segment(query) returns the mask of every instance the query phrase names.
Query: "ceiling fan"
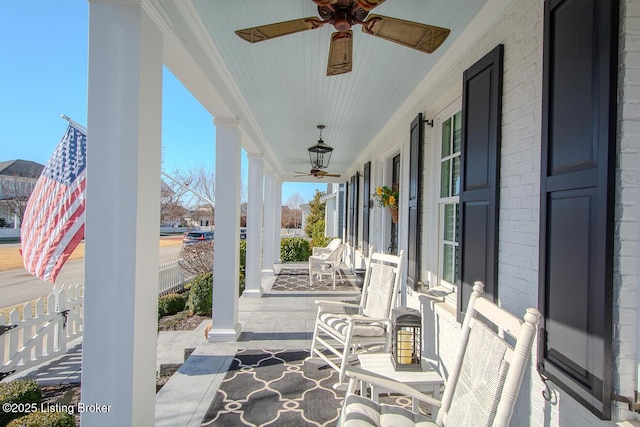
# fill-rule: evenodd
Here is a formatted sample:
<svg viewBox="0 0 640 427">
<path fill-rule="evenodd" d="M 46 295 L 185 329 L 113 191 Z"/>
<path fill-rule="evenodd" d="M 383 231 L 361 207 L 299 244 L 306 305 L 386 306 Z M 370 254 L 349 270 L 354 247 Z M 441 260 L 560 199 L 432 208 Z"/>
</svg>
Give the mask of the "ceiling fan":
<svg viewBox="0 0 640 427">
<path fill-rule="evenodd" d="M 324 177 L 337 177 L 335 178 L 342 176 L 339 174 L 332 174 L 317 168 L 312 168 L 309 173 L 299 172 L 294 172 L 296 173 L 295 177 L 306 176 L 312 176 L 318 179 L 320 179 Z"/>
<path fill-rule="evenodd" d="M 372 35 L 427 53 L 432 53 L 443 43 L 450 33 L 449 29 L 378 15 L 368 15 L 370 11 L 386 0 L 312 0 L 318 7 L 318 13 L 321 17 L 310 17 L 237 30 L 236 34 L 243 39 L 251 43 L 255 43 L 266 40 L 303 31 L 320 28 L 325 24 L 332 24 L 337 31 L 331 35 L 330 46 L 327 69 L 327 76 L 337 75 L 350 72 L 352 68 L 352 55 L 353 33 L 350 28 L 354 25 L 360 24 L 364 33 Z"/>
</svg>

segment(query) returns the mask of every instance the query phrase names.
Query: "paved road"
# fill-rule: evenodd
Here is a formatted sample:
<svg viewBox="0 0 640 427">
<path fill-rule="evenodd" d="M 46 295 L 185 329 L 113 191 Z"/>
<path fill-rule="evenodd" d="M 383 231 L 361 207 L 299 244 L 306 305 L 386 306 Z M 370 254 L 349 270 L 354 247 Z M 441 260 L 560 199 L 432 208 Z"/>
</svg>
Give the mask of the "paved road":
<svg viewBox="0 0 640 427">
<path fill-rule="evenodd" d="M 29 274 L 23 269 L 0 272 L 0 308 L 17 304 L 48 295 L 54 286 L 48 282 L 39 279 Z M 83 283 L 84 279 L 84 259 L 68 260 L 61 270 L 56 280 L 56 284 L 74 284 Z M 178 253 L 182 245 L 172 245 L 159 248 L 160 263 L 164 263 L 176 259 Z M 7 244 L 2 247 L 15 247 L 17 251 L 20 244 Z"/>
</svg>

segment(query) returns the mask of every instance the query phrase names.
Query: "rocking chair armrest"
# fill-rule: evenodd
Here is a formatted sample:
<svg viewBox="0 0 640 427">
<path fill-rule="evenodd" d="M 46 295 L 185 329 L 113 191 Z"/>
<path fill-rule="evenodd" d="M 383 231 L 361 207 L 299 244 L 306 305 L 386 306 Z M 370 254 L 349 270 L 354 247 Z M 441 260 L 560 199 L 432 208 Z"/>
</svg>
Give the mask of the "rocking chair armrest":
<svg viewBox="0 0 640 427">
<path fill-rule="evenodd" d="M 347 376 L 356 380 L 375 385 L 392 392 L 399 393 L 426 403 L 434 407 L 440 408 L 442 403 L 438 400 L 421 392 L 410 386 L 377 374 L 371 371 L 368 371 L 358 367 L 348 366 L 346 369 L 346 376 Z"/>
<path fill-rule="evenodd" d="M 346 321 L 360 324 L 377 323 L 390 323 L 390 319 L 388 318 L 363 317 L 362 315 L 345 315 L 344 318 Z"/>
<path fill-rule="evenodd" d="M 327 305 L 331 305 L 345 307 L 357 308 L 357 309 L 361 310 L 361 306 L 359 304 L 355 303 L 351 303 L 339 301 L 325 300 L 314 300 L 315 304 L 321 306 Z"/>
</svg>

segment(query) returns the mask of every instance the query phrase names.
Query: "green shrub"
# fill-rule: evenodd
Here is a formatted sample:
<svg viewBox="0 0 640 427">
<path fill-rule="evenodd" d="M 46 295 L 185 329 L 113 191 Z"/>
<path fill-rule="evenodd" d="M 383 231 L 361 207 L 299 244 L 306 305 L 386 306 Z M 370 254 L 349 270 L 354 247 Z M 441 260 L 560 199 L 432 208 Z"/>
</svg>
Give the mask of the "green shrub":
<svg viewBox="0 0 640 427">
<path fill-rule="evenodd" d="M 311 249 L 307 240 L 303 238 L 298 237 L 294 238 L 288 238 L 282 239 L 281 244 L 280 256 L 282 262 L 301 261 L 307 261 L 311 253 Z"/>
<path fill-rule="evenodd" d="M 158 312 L 159 316 L 170 315 L 175 314 L 183 310 L 184 310 L 186 303 L 185 298 L 181 295 L 176 293 L 172 293 L 159 297 L 158 302 Z"/>
<path fill-rule="evenodd" d="M 212 308 L 212 293 L 213 277 L 212 273 L 207 273 L 196 276 L 192 281 L 189 294 L 188 309 L 194 314 L 210 315 Z"/>
<path fill-rule="evenodd" d="M 28 379 L 23 379 L 19 380 L 15 380 L 7 383 L 0 383 L 0 406 L 6 403 L 15 404 L 35 404 L 39 405 L 42 397 L 42 393 L 39 385 L 34 380 Z M 13 419 L 19 417 L 25 413 L 0 411 L 0 426 L 4 425 Z"/>
<path fill-rule="evenodd" d="M 16 419 L 7 424 L 7 427 L 75 427 L 76 425 L 74 416 L 69 413 L 63 411 L 57 412 L 47 412 L 37 411 Z"/>
<path fill-rule="evenodd" d="M 332 238 L 324 236 L 325 230 L 325 225 L 324 220 L 316 222 L 311 228 L 312 230 L 311 240 L 311 244 L 310 242 L 311 247 L 325 247 L 329 242 Z"/>
<path fill-rule="evenodd" d="M 312 241 L 311 246 L 314 247 L 326 247 L 333 238 L 331 237 L 320 236 L 316 236 Z"/>
<path fill-rule="evenodd" d="M 240 243 L 239 264 L 240 272 L 244 274 L 246 271 L 246 240 L 241 240 Z"/>
<path fill-rule="evenodd" d="M 239 267 L 239 295 L 241 296 L 244 291 L 245 287 L 246 262 L 246 240 L 240 240 Z"/>
</svg>

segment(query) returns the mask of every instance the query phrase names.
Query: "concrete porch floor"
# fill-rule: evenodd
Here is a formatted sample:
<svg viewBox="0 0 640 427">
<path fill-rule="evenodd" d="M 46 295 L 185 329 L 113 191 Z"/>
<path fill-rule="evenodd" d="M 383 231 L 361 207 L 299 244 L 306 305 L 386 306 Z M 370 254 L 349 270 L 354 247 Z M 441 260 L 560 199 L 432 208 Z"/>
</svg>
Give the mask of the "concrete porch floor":
<svg viewBox="0 0 640 427">
<path fill-rule="evenodd" d="M 242 326 L 242 332 L 237 342 L 221 343 L 208 343 L 203 334 L 201 342 L 192 354 L 157 394 L 156 401 L 156 426 L 199 426 L 238 349 L 310 349 L 316 313 L 315 299 L 357 300 L 360 292 L 339 292 L 335 291 L 319 292 L 269 292 L 276 276 L 262 278 L 262 286 L 266 293 L 260 298 L 249 298 L 241 297 L 239 301 L 239 321 Z M 286 264 L 286 268 L 308 268 L 307 262 L 297 264 Z"/>
</svg>

